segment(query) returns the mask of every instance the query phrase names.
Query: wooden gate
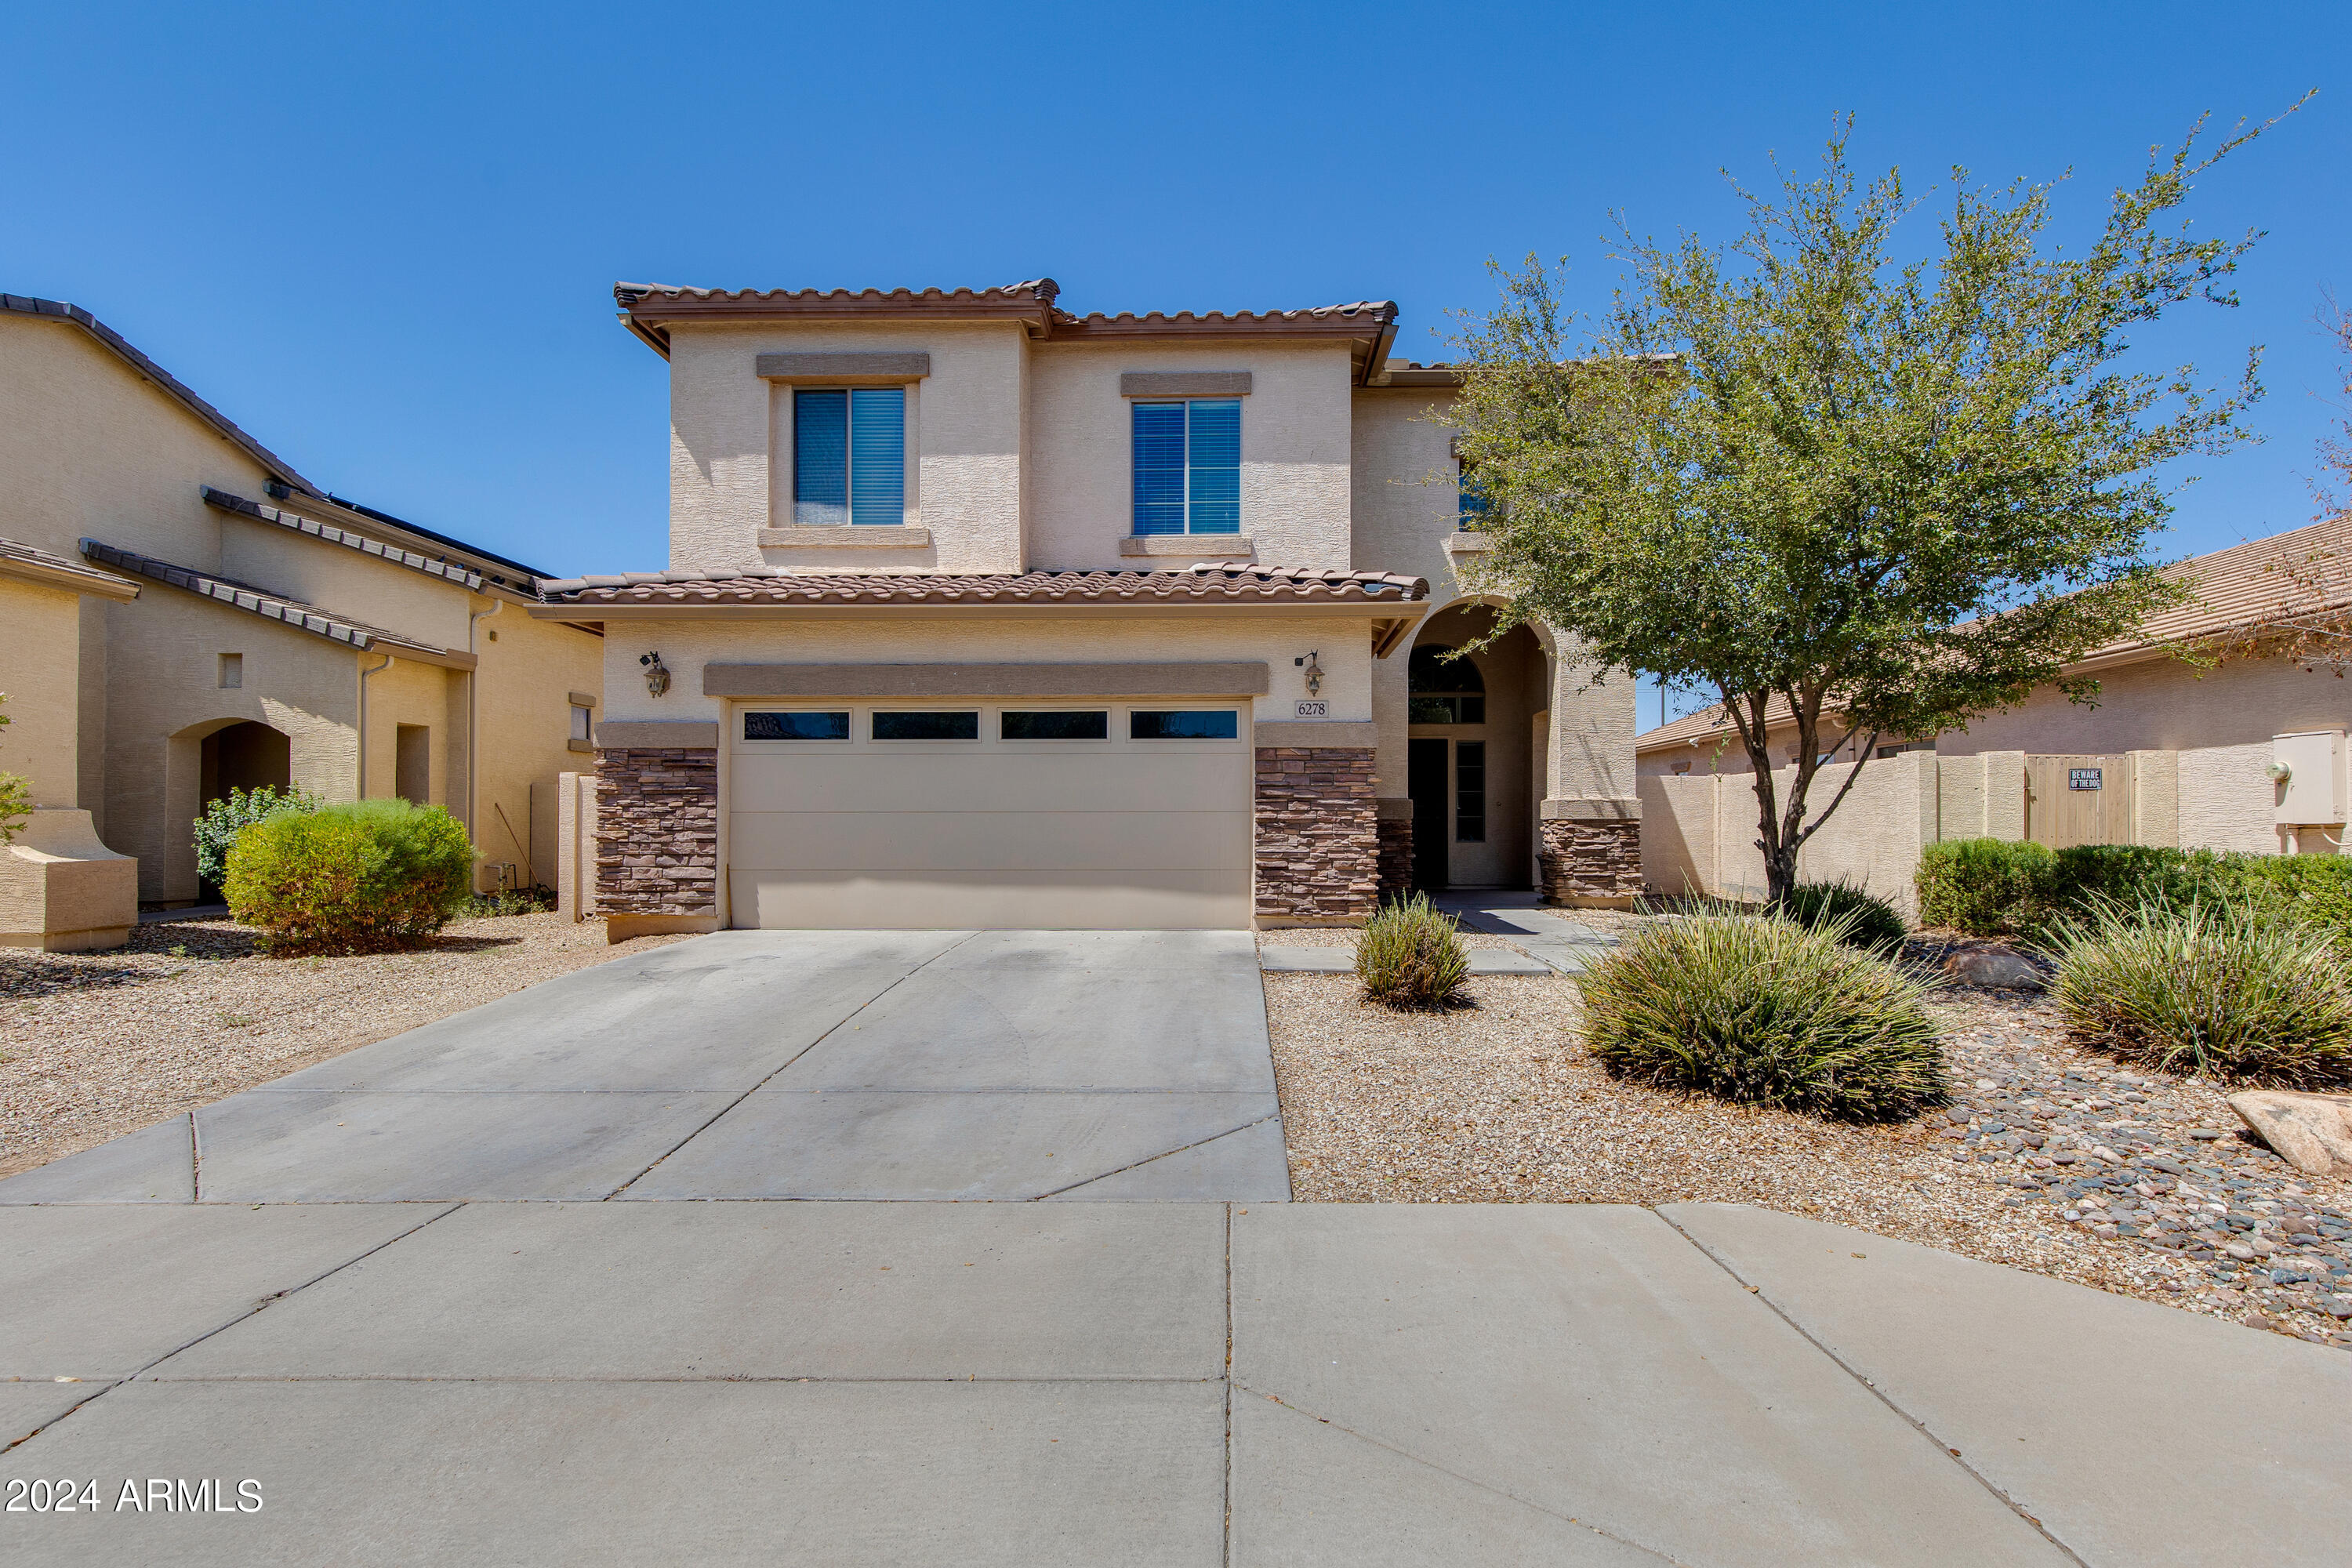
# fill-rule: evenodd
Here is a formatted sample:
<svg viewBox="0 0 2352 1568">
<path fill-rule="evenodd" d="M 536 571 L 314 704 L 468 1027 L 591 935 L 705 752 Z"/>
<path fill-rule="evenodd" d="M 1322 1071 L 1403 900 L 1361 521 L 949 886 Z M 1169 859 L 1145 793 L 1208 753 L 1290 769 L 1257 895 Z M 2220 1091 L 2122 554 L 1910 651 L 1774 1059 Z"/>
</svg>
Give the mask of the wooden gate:
<svg viewBox="0 0 2352 1568">
<path fill-rule="evenodd" d="M 2133 771 L 2128 755 L 2029 755 L 2026 760 L 2026 834 L 2028 838 L 2057 849 L 2079 844 L 2126 844 L 2133 842 Z"/>
</svg>

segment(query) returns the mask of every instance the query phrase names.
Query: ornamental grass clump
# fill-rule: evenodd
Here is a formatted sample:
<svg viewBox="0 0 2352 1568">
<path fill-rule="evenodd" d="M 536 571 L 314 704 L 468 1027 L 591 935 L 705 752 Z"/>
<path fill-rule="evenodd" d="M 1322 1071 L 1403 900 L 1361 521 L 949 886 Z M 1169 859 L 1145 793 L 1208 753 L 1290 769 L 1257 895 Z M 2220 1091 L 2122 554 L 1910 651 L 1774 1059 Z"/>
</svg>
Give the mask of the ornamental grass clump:
<svg viewBox="0 0 2352 1568">
<path fill-rule="evenodd" d="M 243 828 L 228 852 L 224 890 L 235 919 L 262 929 L 269 952 L 280 954 L 341 954 L 383 952 L 414 946 L 436 933 L 469 903 L 474 851 L 463 826 L 442 809 L 397 800 L 373 800 L 310 812 L 278 814 Z"/>
<path fill-rule="evenodd" d="M 2283 921 L 2252 901 L 2198 898 L 2181 905 L 2100 903 L 2088 918 L 2062 926 L 2048 948 L 2061 967 L 2051 992 L 2071 1044 L 2169 1072 L 2291 1088 L 2318 1087 L 2352 1080 L 2352 979 L 2346 974 L 2346 957 L 2331 931 Z"/>
<path fill-rule="evenodd" d="M 1801 883 L 1772 907 L 1772 911 L 1806 927 L 1822 927 L 1837 923 L 1846 944 L 1884 957 L 1898 954 L 1908 934 L 1908 924 L 1892 903 L 1852 883 L 1843 880 L 1832 883 Z"/>
<path fill-rule="evenodd" d="M 1614 1075 L 1659 1088 L 1701 1091 L 1736 1101 L 1854 1121 L 1900 1121 L 1948 1100 L 1949 1091 L 1941 1045 L 1919 981 L 1847 942 L 1843 921 L 1815 926 L 1777 917 L 1706 916 L 1654 923 L 1582 977 L 1586 1047 Z"/>
<path fill-rule="evenodd" d="M 1458 922 L 1433 907 L 1425 895 L 1416 894 L 1404 902 L 1385 904 L 1367 923 L 1357 943 L 1356 971 L 1370 998 L 1400 1008 L 1440 1006 L 1455 999 L 1468 973 L 1468 956 L 1458 939 Z"/>
</svg>

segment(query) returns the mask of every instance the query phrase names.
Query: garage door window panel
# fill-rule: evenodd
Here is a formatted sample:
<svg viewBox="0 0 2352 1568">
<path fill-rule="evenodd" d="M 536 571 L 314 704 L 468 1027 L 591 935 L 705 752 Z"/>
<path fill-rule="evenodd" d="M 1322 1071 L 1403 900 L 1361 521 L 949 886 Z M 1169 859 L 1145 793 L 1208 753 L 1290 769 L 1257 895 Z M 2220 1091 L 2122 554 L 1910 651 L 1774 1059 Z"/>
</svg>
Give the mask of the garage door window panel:
<svg viewBox="0 0 2352 1568">
<path fill-rule="evenodd" d="M 977 710 L 877 710 L 873 713 L 870 734 L 874 741 L 975 742 L 980 738 L 979 713 Z"/>
<path fill-rule="evenodd" d="M 744 714 L 742 738 L 748 742 L 772 741 L 793 742 L 847 742 L 851 737 L 850 713 L 846 710 L 824 710 L 820 711 L 749 711 Z"/>
<path fill-rule="evenodd" d="M 1000 714 L 1000 739 L 1010 742 L 1097 742 L 1108 739 L 1108 711 L 1104 710 L 1008 710 Z"/>
<path fill-rule="evenodd" d="M 1129 714 L 1129 737 L 1134 741 L 1173 741 L 1233 740 L 1238 737 L 1238 716 L 1236 710 L 1138 710 Z"/>
</svg>

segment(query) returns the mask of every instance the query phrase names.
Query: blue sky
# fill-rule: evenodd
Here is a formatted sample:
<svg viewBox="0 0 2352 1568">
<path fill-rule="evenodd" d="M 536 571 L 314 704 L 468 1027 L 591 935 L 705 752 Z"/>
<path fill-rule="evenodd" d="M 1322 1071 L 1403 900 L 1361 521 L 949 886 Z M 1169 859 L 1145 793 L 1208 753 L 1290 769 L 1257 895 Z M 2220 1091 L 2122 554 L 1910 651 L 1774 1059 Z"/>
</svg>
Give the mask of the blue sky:
<svg viewBox="0 0 2352 1568">
<path fill-rule="evenodd" d="M 0 59 L 0 289 L 70 300 L 95 311 L 321 485 L 555 572 L 657 568 L 665 557 L 666 416 L 662 363 L 614 323 L 608 287 L 615 278 L 745 287 L 988 284 L 1050 273 L 1073 309 L 1273 308 L 1386 296 L 1404 308 L 1400 353 L 1441 358 L 1448 310 L 1487 303 L 1486 258 L 1569 254 L 1593 304 L 1613 282 L 1602 239 L 1616 209 L 1642 231 L 1728 237 L 1740 215 L 1719 171 L 1764 180 L 1769 153 L 1810 159 L 1840 112 L 1856 114 L 1855 160 L 1931 184 L 1955 162 L 1990 182 L 2076 172 L 2060 207 L 2078 237 L 2157 142 L 2174 142 L 2197 115 L 2268 117 L 2317 86 L 2313 105 L 2209 176 L 2191 210 L 2211 232 L 2270 231 L 2241 277 L 2242 310 L 2205 310 L 2162 328 L 2148 352 L 2229 374 L 2250 342 L 2268 345 L 2263 446 L 2219 461 L 2183 498 L 2170 554 L 2214 549 L 2308 520 L 2307 476 L 2336 367 L 2311 318 L 2327 289 L 2352 298 L 2352 83 L 2339 79 L 2341 7 L 2273 3 L 2228 14 L 2175 4 L 1252 6 L 46 6 Z"/>
</svg>

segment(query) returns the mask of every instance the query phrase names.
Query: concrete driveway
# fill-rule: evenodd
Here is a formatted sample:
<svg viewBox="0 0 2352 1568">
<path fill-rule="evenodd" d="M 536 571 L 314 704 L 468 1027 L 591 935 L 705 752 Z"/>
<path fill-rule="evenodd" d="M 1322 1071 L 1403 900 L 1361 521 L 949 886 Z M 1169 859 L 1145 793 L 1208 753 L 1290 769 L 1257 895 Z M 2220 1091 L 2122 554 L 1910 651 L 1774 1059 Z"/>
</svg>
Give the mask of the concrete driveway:
<svg viewBox="0 0 2352 1568">
<path fill-rule="evenodd" d="M 1289 1191 L 1255 946 L 1248 933 L 1101 931 L 855 932 L 736 931 L 715 934 L 579 972 L 348 1054 L 165 1123 L 0 1183 L 0 1204 L 110 1201 L 284 1203 L 718 1198 L 1283 1200 Z"/>
<path fill-rule="evenodd" d="M 11 1563 L 1162 1564 L 2011 1565 L 2336 1564 L 2352 1528 L 2352 1356 L 1906 1244 L 1744 1206 L 1289 1205 L 1250 941 L 1212 933 L 740 933 L 616 961 L 353 1054 L 0 1185 L 0 1559 Z M 780 1202 L 842 1196 L 1160 1199 L 1121 1203 Z"/>
</svg>

